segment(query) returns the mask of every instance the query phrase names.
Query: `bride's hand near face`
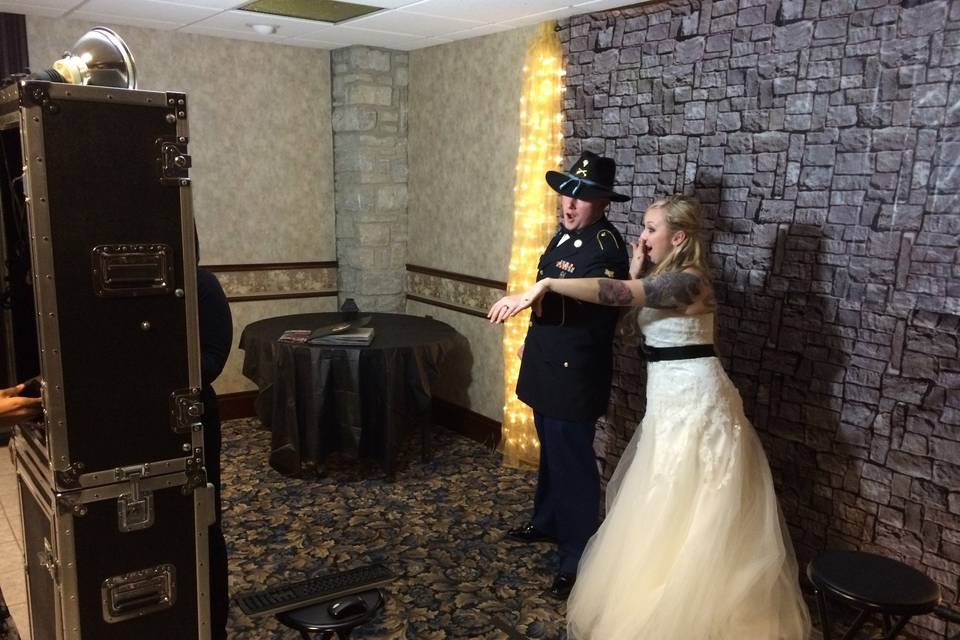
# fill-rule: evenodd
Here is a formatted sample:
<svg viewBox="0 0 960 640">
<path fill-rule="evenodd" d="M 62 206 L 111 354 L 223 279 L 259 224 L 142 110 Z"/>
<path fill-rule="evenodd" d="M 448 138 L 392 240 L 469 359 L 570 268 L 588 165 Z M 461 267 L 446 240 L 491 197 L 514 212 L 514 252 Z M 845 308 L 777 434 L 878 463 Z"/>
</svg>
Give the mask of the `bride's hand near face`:
<svg viewBox="0 0 960 640">
<path fill-rule="evenodd" d="M 632 253 L 632 257 L 630 262 L 629 271 L 630 279 L 637 279 L 643 271 L 647 258 L 647 248 L 641 238 L 636 241 L 631 243 Z"/>
<path fill-rule="evenodd" d="M 535 314 L 540 317 L 541 311 L 541 301 L 548 289 L 548 279 L 542 279 L 529 289 L 521 293 L 503 297 L 491 306 L 487 316 L 491 323 L 502 323 L 526 309 L 532 307 Z"/>
</svg>

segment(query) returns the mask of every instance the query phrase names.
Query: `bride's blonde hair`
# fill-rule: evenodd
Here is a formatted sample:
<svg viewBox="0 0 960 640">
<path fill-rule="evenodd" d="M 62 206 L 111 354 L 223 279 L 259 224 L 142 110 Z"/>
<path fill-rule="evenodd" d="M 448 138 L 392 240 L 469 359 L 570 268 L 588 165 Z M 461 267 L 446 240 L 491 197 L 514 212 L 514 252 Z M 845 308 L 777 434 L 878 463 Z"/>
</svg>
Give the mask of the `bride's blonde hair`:
<svg viewBox="0 0 960 640">
<path fill-rule="evenodd" d="M 682 195 L 671 195 L 659 199 L 648 206 L 647 210 L 660 209 L 664 214 L 664 220 L 671 234 L 680 231 L 684 232 L 684 240 L 671 251 L 653 270 L 649 275 L 655 275 L 670 271 L 679 271 L 692 267 L 696 269 L 706 278 L 711 278 L 706 249 L 700 235 L 702 227 L 702 206 L 696 198 Z"/>
</svg>

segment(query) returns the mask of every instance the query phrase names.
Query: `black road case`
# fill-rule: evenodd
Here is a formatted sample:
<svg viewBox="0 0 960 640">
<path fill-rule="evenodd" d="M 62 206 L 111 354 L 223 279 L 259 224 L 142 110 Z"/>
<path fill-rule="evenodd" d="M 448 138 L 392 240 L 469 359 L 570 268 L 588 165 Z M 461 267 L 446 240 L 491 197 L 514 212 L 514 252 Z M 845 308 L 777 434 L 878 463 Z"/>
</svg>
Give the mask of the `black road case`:
<svg viewBox="0 0 960 640">
<path fill-rule="evenodd" d="M 13 345 L 38 364 L 44 410 L 42 422 L 19 430 L 16 440 L 33 640 L 209 637 L 206 535 L 212 512 L 203 466 L 194 225 L 191 211 L 186 96 L 179 94 L 20 80 L 0 89 L 0 164 L 6 196 L 1 246 L 10 289 L 33 301 L 36 338 Z M 156 601 L 166 598 L 173 604 L 162 608 Z"/>
<path fill-rule="evenodd" d="M 33 640 L 95 639 L 114 640 L 167 640 L 171 638 L 209 638 L 209 614 L 208 529 L 213 517 L 213 485 L 194 488 L 185 472 L 145 477 L 68 492 L 58 491 L 51 485 L 41 430 L 28 425 L 18 426 L 14 440 L 25 557 L 30 626 Z"/>
</svg>

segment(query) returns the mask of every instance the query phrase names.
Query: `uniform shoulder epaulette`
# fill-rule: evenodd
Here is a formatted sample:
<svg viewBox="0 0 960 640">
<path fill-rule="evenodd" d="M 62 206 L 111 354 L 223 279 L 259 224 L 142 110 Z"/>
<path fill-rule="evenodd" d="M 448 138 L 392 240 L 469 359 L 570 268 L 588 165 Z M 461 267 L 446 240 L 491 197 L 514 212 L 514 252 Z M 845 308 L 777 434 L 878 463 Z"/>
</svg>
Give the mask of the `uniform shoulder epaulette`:
<svg viewBox="0 0 960 640">
<path fill-rule="evenodd" d="M 596 239 L 599 244 L 601 251 L 605 250 L 608 246 L 618 249 L 620 248 L 620 241 L 615 233 L 607 229 L 601 229 L 597 234 Z"/>
</svg>

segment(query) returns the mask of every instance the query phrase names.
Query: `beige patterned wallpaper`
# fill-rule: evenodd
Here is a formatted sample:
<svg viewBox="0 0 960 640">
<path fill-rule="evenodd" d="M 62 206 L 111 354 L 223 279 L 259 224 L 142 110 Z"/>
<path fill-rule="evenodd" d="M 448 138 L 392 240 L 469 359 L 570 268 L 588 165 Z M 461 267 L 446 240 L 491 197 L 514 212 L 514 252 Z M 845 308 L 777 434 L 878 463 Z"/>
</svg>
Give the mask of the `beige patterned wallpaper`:
<svg viewBox="0 0 960 640">
<path fill-rule="evenodd" d="M 468 408 L 472 411 L 497 421 L 501 420 L 503 404 L 503 370 L 502 343 L 503 329 L 501 325 L 491 325 L 484 319 L 408 299 L 406 312 L 413 315 L 430 316 L 451 326 L 466 339 L 466 348 L 449 353 L 441 365 L 441 374 L 437 380 L 434 395 L 458 406 Z"/>
<path fill-rule="evenodd" d="M 406 290 L 408 295 L 457 307 L 461 312 L 474 315 L 485 314 L 495 301 L 507 293 L 504 288 L 483 285 L 430 274 L 419 273 L 407 270 Z"/>
<path fill-rule="evenodd" d="M 303 267 L 248 270 L 221 270 L 214 266 L 209 269 L 215 273 L 228 298 L 232 301 L 239 301 L 245 298 L 255 298 L 263 296 L 321 294 L 337 292 L 337 272 L 336 268 L 307 266 Z"/>
<path fill-rule="evenodd" d="M 409 129 L 409 232 L 408 263 L 497 280 L 506 280 L 512 231 L 513 193 L 519 138 L 519 113 L 523 63 L 527 48 L 537 29 L 533 26 L 410 52 Z"/>
<path fill-rule="evenodd" d="M 329 52 L 322 50 L 274 45 L 123 26 L 104 25 L 115 29 L 131 48 L 137 63 L 140 89 L 185 91 L 188 96 L 192 158 L 193 202 L 201 244 L 201 262 L 207 264 L 336 260 L 333 190 Z M 29 57 L 33 69 L 47 68 L 92 25 L 86 22 L 27 16 Z"/>
<path fill-rule="evenodd" d="M 507 281 L 512 230 L 513 192 L 519 140 L 519 113 L 524 57 L 537 28 L 533 26 L 410 52 L 409 133 L 409 226 L 408 262 L 415 265 L 499 281 Z M 429 314 L 455 327 L 469 342 L 470 353 L 458 355 L 456 366 L 451 362 L 437 395 L 499 422 L 503 405 L 502 328 L 477 317 L 408 299 L 407 313 Z M 500 291 L 408 273 L 408 291 L 479 310 L 502 295 Z"/>
<path fill-rule="evenodd" d="M 161 91 L 185 91 L 188 97 L 193 204 L 201 245 L 202 265 L 336 261 L 329 53 L 323 50 L 272 45 L 124 26 L 104 25 L 115 29 L 131 48 L 138 65 L 139 89 Z M 307 269 L 217 273 L 230 297 L 268 293 L 299 293 L 336 287 L 336 271 Z M 85 22 L 27 16 L 29 57 L 33 69 L 47 68 L 93 24 Z M 284 314 L 336 310 L 336 297 L 232 302 L 235 345 L 245 325 L 261 318 Z M 225 369 L 215 386 L 219 393 L 240 392 L 254 387 L 241 375 L 242 353 L 234 347 Z"/>
</svg>

